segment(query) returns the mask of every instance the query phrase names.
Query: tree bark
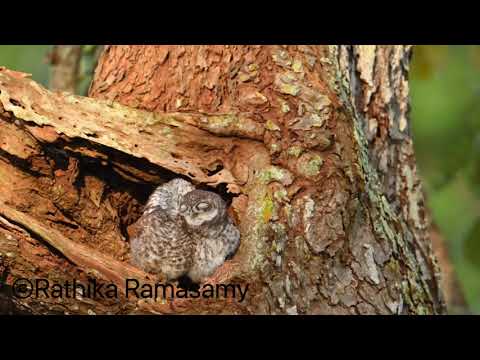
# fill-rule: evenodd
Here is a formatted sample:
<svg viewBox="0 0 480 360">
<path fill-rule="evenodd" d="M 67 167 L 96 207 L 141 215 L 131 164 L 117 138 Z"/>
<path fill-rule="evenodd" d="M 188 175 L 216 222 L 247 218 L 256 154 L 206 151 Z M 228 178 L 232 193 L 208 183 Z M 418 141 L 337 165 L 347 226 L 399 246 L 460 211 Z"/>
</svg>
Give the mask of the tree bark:
<svg viewBox="0 0 480 360">
<path fill-rule="evenodd" d="M 121 284 L 125 276 L 150 281 L 150 276 L 128 265 L 128 239 L 146 198 L 156 185 L 179 175 L 220 194 L 231 203 L 229 211 L 241 232 L 241 245 L 236 255 L 219 269 L 209 282 L 248 284 L 248 294 L 243 302 L 196 299 L 148 303 L 125 298 L 116 302 L 100 300 L 15 299 L 35 312 L 102 313 L 129 313 L 141 311 L 160 313 L 363 314 L 430 314 L 446 312 L 439 284 L 439 274 L 431 247 L 420 182 L 417 176 L 408 117 L 408 66 L 411 48 L 402 46 L 110 46 L 103 51 L 87 98 L 51 93 L 18 74 L 6 71 L 0 72 L 0 102 L 3 110 L 0 116 L 0 184 L 10 190 L 0 196 L 0 254 L 9 284 L 18 278 L 38 276 L 59 280 L 96 278 Z"/>
</svg>

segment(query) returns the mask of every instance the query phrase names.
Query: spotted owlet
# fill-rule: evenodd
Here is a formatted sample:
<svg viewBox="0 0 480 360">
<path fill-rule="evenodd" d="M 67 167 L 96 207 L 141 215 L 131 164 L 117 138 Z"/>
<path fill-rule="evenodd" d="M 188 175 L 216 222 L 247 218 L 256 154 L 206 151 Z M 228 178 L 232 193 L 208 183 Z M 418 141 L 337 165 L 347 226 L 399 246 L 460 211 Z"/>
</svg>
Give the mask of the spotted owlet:
<svg viewBox="0 0 480 360">
<path fill-rule="evenodd" d="M 152 193 L 138 222 L 139 233 L 131 240 L 132 263 L 147 272 L 165 275 L 169 281 L 187 275 L 194 282 L 199 282 L 209 276 L 230 256 L 234 254 L 240 242 L 240 233 L 228 216 L 224 200 L 216 193 L 197 189 L 187 181 L 182 179 L 175 179 L 160 186 Z"/>
</svg>

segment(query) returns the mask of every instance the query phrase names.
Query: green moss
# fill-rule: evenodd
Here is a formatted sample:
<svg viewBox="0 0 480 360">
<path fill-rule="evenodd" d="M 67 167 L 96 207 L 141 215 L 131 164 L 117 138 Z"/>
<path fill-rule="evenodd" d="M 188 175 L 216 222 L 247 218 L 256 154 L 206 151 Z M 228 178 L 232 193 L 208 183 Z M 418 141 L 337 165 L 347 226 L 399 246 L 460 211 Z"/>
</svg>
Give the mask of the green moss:
<svg viewBox="0 0 480 360">
<path fill-rule="evenodd" d="M 311 122 L 313 127 L 321 127 L 323 126 L 325 122 L 325 118 L 320 116 L 317 114 L 313 114 L 310 116 L 310 120 Z"/>
<path fill-rule="evenodd" d="M 292 146 L 288 148 L 287 153 L 290 156 L 294 156 L 292 157 L 298 158 L 302 153 L 304 151 L 302 147 L 298 146 Z"/>
<path fill-rule="evenodd" d="M 276 143 L 270 143 L 269 147 L 270 147 L 271 152 L 275 153 L 280 151 L 281 149 L 280 145 Z"/>
<path fill-rule="evenodd" d="M 168 138 L 169 138 L 173 137 L 172 130 L 168 127 L 163 127 L 161 131 L 161 134 Z"/>
<path fill-rule="evenodd" d="M 315 102 L 314 106 L 315 110 L 320 111 L 331 104 L 331 103 L 330 99 L 326 96 L 324 95 L 320 95 L 318 101 Z"/>
<path fill-rule="evenodd" d="M 288 94 L 294 96 L 298 95 L 300 91 L 300 87 L 296 85 L 292 84 L 288 84 L 282 83 L 280 86 L 280 91 L 285 94 Z"/>
<path fill-rule="evenodd" d="M 397 260 L 393 258 L 391 258 L 385 265 L 385 269 L 389 272 L 393 274 L 399 274 L 400 272 L 400 266 Z"/>
<path fill-rule="evenodd" d="M 250 74 L 244 73 L 240 73 L 238 78 L 239 78 L 240 83 L 241 82 L 245 82 L 249 80 L 250 80 L 251 76 Z"/>
<path fill-rule="evenodd" d="M 261 219 L 263 223 L 268 223 L 272 217 L 274 213 L 275 208 L 273 200 L 269 193 L 267 194 L 264 199 L 261 210 Z"/>
<path fill-rule="evenodd" d="M 288 170 L 275 166 L 271 166 L 269 167 L 264 169 L 259 173 L 258 177 L 260 181 L 264 184 L 267 184 L 271 182 L 276 181 L 283 183 L 288 181 L 291 177 L 291 175 L 288 171 Z"/>
<path fill-rule="evenodd" d="M 280 131 L 280 127 L 274 122 L 270 120 L 267 120 L 264 126 L 265 126 L 265 128 L 271 131 Z"/>
<path fill-rule="evenodd" d="M 284 189 L 282 189 L 274 192 L 274 196 L 275 200 L 279 201 L 284 201 L 288 200 L 288 198 L 287 191 Z"/>
<path fill-rule="evenodd" d="M 302 173 L 306 175 L 307 176 L 312 177 L 318 175 L 323 164 L 323 158 L 319 155 L 315 155 L 304 165 Z"/>
<path fill-rule="evenodd" d="M 404 302 L 408 307 L 409 309 L 413 309 L 414 305 L 409 293 L 409 288 L 408 281 L 404 280 L 403 282 L 402 280 L 401 288 Z"/>
<path fill-rule="evenodd" d="M 293 62 L 292 67 L 293 71 L 297 73 L 302 72 L 303 66 L 302 62 L 298 59 L 295 59 Z"/>
<path fill-rule="evenodd" d="M 281 103 L 281 111 L 284 113 L 288 113 L 290 110 L 290 108 L 287 102 L 283 101 Z"/>
<path fill-rule="evenodd" d="M 159 124 L 176 125 L 177 122 L 175 118 L 171 116 L 166 116 L 156 115 L 152 113 L 151 116 L 146 117 L 144 121 L 146 125 L 151 126 Z"/>
<path fill-rule="evenodd" d="M 427 314 L 436 311 L 432 306 L 435 302 L 432 298 L 430 289 L 422 277 L 422 273 L 412 248 L 407 245 L 409 231 L 405 230 L 406 224 L 399 222 L 402 229 L 398 229 L 392 225 L 397 221 L 397 216 L 386 199 L 381 198 L 377 170 L 373 168 L 368 155 L 368 142 L 354 108 L 347 106 L 345 115 L 352 125 L 359 165 L 354 167 L 365 186 L 365 191 L 372 205 L 370 210 L 372 217 L 374 233 L 376 238 L 388 240 L 396 260 L 387 262 L 385 270 L 393 272 L 396 276 L 402 276 L 399 288 L 405 309 L 408 313 L 421 314 Z M 335 45 L 329 48 L 329 56 L 335 66 L 335 75 L 336 79 L 332 79 L 332 89 L 336 91 L 346 105 L 351 97 L 351 87 L 346 73 L 342 73 L 337 60 L 338 49 Z M 322 99 L 314 106 L 317 110 L 328 105 L 327 99 Z M 405 179 L 410 180 L 408 174 Z"/>
<path fill-rule="evenodd" d="M 277 52 L 273 54 L 272 53 L 272 57 L 275 63 L 276 63 L 279 65 L 287 66 L 291 65 L 291 58 L 290 60 L 288 54 L 286 51 L 282 50 L 281 50 Z"/>
<path fill-rule="evenodd" d="M 218 116 L 212 116 L 208 117 L 208 125 L 212 128 L 224 128 L 228 127 L 237 122 L 238 122 L 238 118 L 234 115 L 220 115 Z"/>
</svg>

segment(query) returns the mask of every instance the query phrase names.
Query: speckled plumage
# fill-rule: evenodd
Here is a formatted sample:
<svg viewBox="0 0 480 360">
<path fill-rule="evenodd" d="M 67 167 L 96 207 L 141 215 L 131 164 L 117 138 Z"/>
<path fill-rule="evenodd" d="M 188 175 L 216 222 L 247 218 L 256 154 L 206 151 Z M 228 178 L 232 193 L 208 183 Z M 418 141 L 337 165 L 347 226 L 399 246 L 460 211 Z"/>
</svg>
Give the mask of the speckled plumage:
<svg viewBox="0 0 480 360">
<path fill-rule="evenodd" d="M 219 195 L 209 191 L 197 190 L 188 181 L 181 179 L 175 179 L 158 187 L 149 198 L 138 224 L 139 232 L 131 241 L 132 262 L 137 266 L 150 273 L 162 273 L 170 280 L 178 278 L 183 275 L 187 275 L 195 282 L 199 282 L 212 274 L 225 260 L 235 252 L 238 247 L 240 239 L 240 233 L 228 216 L 225 203 Z"/>
</svg>

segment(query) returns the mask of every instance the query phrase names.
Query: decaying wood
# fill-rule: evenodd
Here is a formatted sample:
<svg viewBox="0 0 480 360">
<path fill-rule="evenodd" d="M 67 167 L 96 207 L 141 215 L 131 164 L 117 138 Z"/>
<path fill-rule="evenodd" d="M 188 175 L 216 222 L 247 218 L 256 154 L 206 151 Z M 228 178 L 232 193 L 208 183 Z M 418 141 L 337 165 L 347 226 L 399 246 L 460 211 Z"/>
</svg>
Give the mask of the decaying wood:
<svg viewBox="0 0 480 360">
<path fill-rule="evenodd" d="M 234 178 L 234 164 L 230 164 L 226 155 L 249 143 L 241 139 L 234 141 L 223 136 L 235 136 L 247 139 L 260 139 L 264 131 L 263 125 L 240 114 L 231 114 L 217 115 L 178 113 L 157 114 L 131 109 L 116 103 L 59 93 L 51 93 L 32 82 L 22 81 L 0 74 L 2 85 L 1 101 L 5 110 L 10 111 L 19 119 L 26 119 L 35 124 L 32 134 L 42 140 L 52 142 L 56 140 L 60 133 L 69 138 L 78 138 L 88 140 L 139 158 L 145 158 L 150 162 L 170 170 L 187 176 L 198 182 L 214 185 L 221 183 L 233 184 L 245 182 L 242 178 L 248 174 L 238 174 L 238 178 Z M 225 168 L 216 172 L 218 164 L 224 164 Z M 206 153 L 205 157 L 198 157 L 199 152 Z M 210 133 L 222 136 L 214 136 Z"/>
<path fill-rule="evenodd" d="M 154 284 L 157 279 L 153 276 L 146 273 L 126 263 L 114 260 L 109 256 L 101 253 L 90 247 L 73 242 L 54 229 L 43 225 L 36 220 L 0 202 L 0 215 L 3 219 L 4 223 L 16 224 L 47 243 L 60 252 L 65 257 L 87 273 L 97 278 L 113 283 L 121 290 L 121 294 L 126 294 L 126 279 L 138 279 L 142 284 L 147 283 Z M 140 302 L 138 304 L 139 308 L 160 313 L 170 313 L 174 312 L 179 302 L 173 302 L 166 299 L 160 299 L 164 303 Z M 213 284 L 221 282 L 225 276 L 225 272 L 217 272 L 208 282 Z M 183 306 L 188 302 L 183 300 Z"/>
<path fill-rule="evenodd" d="M 208 157 L 191 165 L 181 158 L 188 158 L 188 152 L 179 151 L 175 154 L 176 144 L 171 140 L 174 136 L 191 146 L 209 146 L 209 152 L 225 140 L 209 143 L 209 134 L 188 124 L 199 120 L 205 126 L 203 119 L 217 121 L 221 116 L 177 114 L 168 114 L 153 117 L 148 113 L 101 101 L 95 102 L 90 99 L 63 93 L 52 93 L 42 88 L 21 74 L 4 70 L 0 75 L 2 110 L 7 119 L 0 135 L 1 144 L 0 149 L 19 160 L 29 158 L 35 163 L 31 156 L 36 152 L 27 150 L 29 146 L 38 151 L 36 155 L 41 155 L 42 151 L 33 143 L 56 144 L 61 148 L 52 151 L 64 151 L 90 158 L 100 164 L 108 161 L 115 165 L 113 170 L 128 181 L 137 183 L 143 181 L 162 180 L 159 176 L 152 175 L 153 169 L 138 169 L 118 160 L 118 154 L 112 154 L 98 146 L 102 145 L 117 151 L 147 159 L 154 164 L 158 161 L 167 169 L 176 170 L 197 181 L 195 174 L 206 183 L 214 184 L 220 180 L 235 186 L 235 178 L 226 170 L 208 176 Z M 123 290 L 126 278 L 148 279 L 148 275 L 123 262 L 118 261 L 89 247 L 68 239 L 52 227 L 46 227 L 33 218 L 15 210 L 4 202 L 17 204 L 22 201 L 13 185 L 16 183 L 12 178 L 2 178 L 4 188 L 13 188 L 0 194 L 0 216 L 21 226 L 39 237 L 88 274 L 113 282 Z M 172 304 L 141 304 L 140 308 L 147 308 L 152 311 L 162 313 L 170 313 Z M 158 152 L 169 154 L 160 150 L 165 139 L 175 157 L 158 157 Z M 92 139 L 96 139 L 90 148 L 84 144 L 73 144 L 72 139 Z M 214 275 L 210 282 L 214 284 L 222 280 L 226 273 L 221 271 Z M 53 172 L 55 177 L 71 177 L 58 170 Z M 45 192 L 55 197 L 55 184 Z M 154 137 L 157 131 L 161 134 L 166 135 L 166 139 Z M 138 120 L 152 119 L 151 126 Z M 134 133 L 140 137 L 144 133 L 143 139 L 125 135 Z M 94 195 L 93 201 L 100 201 L 101 195 Z M 234 129 L 226 128 L 225 132 L 238 132 Z M 38 169 L 30 164 L 28 168 L 34 171 Z M 73 225 L 75 221 L 61 221 Z M 214 162 L 221 156 L 214 155 Z M 130 144 L 131 139 L 137 143 Z M 59 113 L 56 109 L 63 109 Z M 78 122 L 79 118 L 85 120 Z"/>
<path fill-rule="evenodd" d="M 0 194 L 0 215 L 20 229 L 0 224 L 0 235 L 11 240 L 0 242 L 0 254 L 11 279 L 41 275 L 60 279 L 90 276 L 89 267 L 97 270 L 106 280 L 117 281 L 136 272 L 128 266 L 128 237 L 145 201 L 155 185 L 179 175 L 219 193 L 231 202 L 230 212 L 241 232 L 241 247 L 231 262 L 227 262 L 212 281 L 249 284 L 249 294 L 244 302 L 200 300 L 183 302 L 172 311 L 190 313 L 238 313 L 415 314 L 444 312 L 443 298 L 438 286 L 438 272 L 432 252 L 408 126 L 408 67 L 409 47 L 395 46 L 364 47 L 338 46 L 115 46 L 106 48 L 100 59 L 88 98 L 47 91 L 29 79 L 3 69 L 0 74 L 0 187 L 10 190 Z M 116 304 L 91 299 L 90 307 L 74 308 L 74 304 L 63 305 L 63 310 L 72 313 L 130 313 L 139 306 L 126 300 Z M 53 251 L 60 244 L 72 252 Z M 24 300 L 32 309 L 39 304 Z"/>
</svg>

